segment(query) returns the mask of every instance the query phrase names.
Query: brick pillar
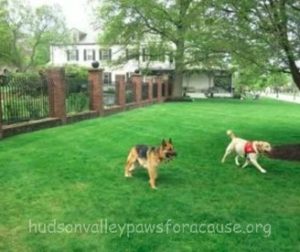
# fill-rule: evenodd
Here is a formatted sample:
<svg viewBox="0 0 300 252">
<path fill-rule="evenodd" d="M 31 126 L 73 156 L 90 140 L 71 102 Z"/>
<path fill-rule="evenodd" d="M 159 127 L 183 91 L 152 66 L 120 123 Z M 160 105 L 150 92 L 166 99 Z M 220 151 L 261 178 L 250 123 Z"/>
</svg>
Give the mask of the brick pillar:
<svg viewBox="0 0 300 252">
<path fill-rule="evenodd" d="M 65 73 L 64 68 L 52 68 L 47 70 L 48 89 L 49 107 L 49 117 L 59 118 L 62 122 L 63 123 L 67 122 L 66 121 L 66 115 L 65 96 L 65 92 L 66 88 L 65 83 Z"/>
<path fill-rule="evenodd" d="M 91 111 L 95 111 L 97 115 L 103 115 L 104 113 L 103 91 L 103 76 L 102 78 L 103 73 L 103 69 L 89 69 L 89 73 L 88 77 L 89 83 L 89 87 L 90 105 L 90 109 Z"/>
<path fill-rule="evenodd" d="M 151 77 L 147 79 L 148 87 L 148 98 L 149 102 L 152 102 L 153 100 L 153 82 L 152 77 Z"/>
<path fill-rule="evenodd" d="M 131 77 L 131 79 L 134 84 L 135 101 L 138 105 L 141 103 L 141 94 L 142 76 L 139 74 L 133 74 Z"/>
<path fill-rule="evenodd" d="M 156 80 L 158 92 L 157 99 L 158 102 L 162 102 L 162 80 L 161 76 L 156 76 Z"/>
<path fill-rule="evenodd" d="M 116 96 L 117 98 L 118 104 L 121 108 L 125 108 L 126 103 L 126 99 L 125 95 L 126 91 L 125 82 L 125 76 L 123 75 L 116 75 L 116 79 L 117 87 L 116 93 L 117 92 Z"/>
</svg>

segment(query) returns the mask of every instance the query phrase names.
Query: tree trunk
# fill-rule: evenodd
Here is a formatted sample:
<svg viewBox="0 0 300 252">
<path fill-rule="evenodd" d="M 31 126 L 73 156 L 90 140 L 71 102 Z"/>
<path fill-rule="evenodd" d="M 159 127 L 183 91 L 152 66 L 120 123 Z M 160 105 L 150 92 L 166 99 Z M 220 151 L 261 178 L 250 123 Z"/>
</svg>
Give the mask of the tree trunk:
<svg viewBox="0 0 300 252">
<path fill-rule="evenodd" d="M 277 30 L 279 30 L 279 34 L 280 34 L 279 38 L 286 55 L 288 64 L 290 69 L 293 80 L 296 86 L 300 89 L 300 70 L 297 65 L 295 61 L 299 58 L 298 57 L 294 55 L 294 54 L 291 43 L 289 39 L 288 25 L 288 21 L 287 8 L 286 1 L 281 1 L 279 7 L 279 12 L 280 16 L 275 11 L 274 14 L 275 19 L 277 22 Z"/>
<path fill-rule="evenodd" d="M 288 60 L 289 62 L 289 69 L 290 67 L 292 77 L 295 84 L 298 88 L 300 91 L 300 72 L 296 64 L 293 60 L 289 58 Z"/>
<path fill-rule="evenodd" d="M 172 97 L 182 97 L 183 95 L 183 82 L 184 62 L 184 40 L 182 37 L 176 44 L 175 66 L 175 77 L 173 91 Z"/>
<path fill-rule="evenodd" d="M 183 89 L 182 90 L 183 78 L 183 71 L 179 69 L 178 70 L 176 66 L 175 68 L 175 78 L 173 87 L 173 91 L 172 96 L 175 97 L 182 97 L 183 93 L 182 91 Z"/>
</svg>

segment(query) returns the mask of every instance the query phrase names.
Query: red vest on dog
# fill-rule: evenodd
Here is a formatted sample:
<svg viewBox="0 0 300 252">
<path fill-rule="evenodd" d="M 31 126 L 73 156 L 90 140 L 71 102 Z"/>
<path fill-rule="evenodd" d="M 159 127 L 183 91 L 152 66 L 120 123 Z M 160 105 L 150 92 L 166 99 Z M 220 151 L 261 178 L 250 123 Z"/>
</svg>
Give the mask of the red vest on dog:
<svg viewBox="0 0 300 252">
<path fill-rule="evenodd" d="M 251 142 L 247 142 L 244 147 L 245 156 L 246 155 L 250 153 L 256 153 L 255 148 L 254 150 L 253 143 Z"/>
</svg>

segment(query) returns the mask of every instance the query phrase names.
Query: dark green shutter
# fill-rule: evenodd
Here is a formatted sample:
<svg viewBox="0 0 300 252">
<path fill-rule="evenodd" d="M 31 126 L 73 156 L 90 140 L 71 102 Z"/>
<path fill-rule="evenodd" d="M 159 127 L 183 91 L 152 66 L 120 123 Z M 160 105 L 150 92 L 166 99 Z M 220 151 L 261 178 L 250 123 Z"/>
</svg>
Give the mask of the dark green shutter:
<svg viewBox="0 0 300 252">
<path fill-rule="evenodd" d="M 87 52 L 85 48 L 84 50 L 84 61 L 86 61 L 87 57 Z"/>
</svg>

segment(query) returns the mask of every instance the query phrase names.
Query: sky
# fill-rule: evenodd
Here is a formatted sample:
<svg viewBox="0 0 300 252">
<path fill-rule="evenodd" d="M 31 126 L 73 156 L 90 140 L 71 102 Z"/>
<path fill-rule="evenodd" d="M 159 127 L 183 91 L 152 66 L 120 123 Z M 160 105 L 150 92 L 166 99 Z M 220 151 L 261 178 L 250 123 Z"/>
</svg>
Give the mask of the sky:
<svg viewBox="0 0 300 252">
<path fill-rule="evenodd" d="M 88 28 L 89 24 L 89 20 L 88 16 L 91 14 L 88 14 L 88 8 L 87 3 L 86 5 L 87 0 L 28 0 L 31 5 L 35 7 L 36 7 L 43 4 L 49 4 L 47 5 L 57 4 L 61 6 L 65 16 L 68 28 L 72 28 L 74 27 L 84 31 L 84 30 Z"/>
</svg>

